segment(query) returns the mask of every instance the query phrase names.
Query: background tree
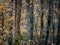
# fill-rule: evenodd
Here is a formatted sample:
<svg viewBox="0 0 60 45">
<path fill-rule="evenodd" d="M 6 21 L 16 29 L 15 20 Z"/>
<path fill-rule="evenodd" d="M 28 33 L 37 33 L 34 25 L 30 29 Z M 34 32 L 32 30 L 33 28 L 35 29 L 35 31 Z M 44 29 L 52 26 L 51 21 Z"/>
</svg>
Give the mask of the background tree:
<svg viewBox="0 0 60 45">
<path fill-rule="evenodd" d="M 57 40 L 56 45 L 60 45 L 60 38 L 59 40 L 60 36 L 60 14 L 58 11 L 58 28 L 57 35 Z M 60 7 L 59 4 L 60 6 L 60 1 L 58 0 L 58 10 L 59 11 L 60 11 Z"/>
<path fill-rule="evenodd" d="M 48 44 L 49 32 L 51 28 L 50 27 L 52 23 L 53 25 L 53 0 L 49 0 L 48 3 L 49 7 L 49 11 L 47 19 L 47 29 L 46 34 L 45 45 L 49 45 Z M 50 43 L 50 45 L 51 45 L 51 44 Z"/>
</svg>

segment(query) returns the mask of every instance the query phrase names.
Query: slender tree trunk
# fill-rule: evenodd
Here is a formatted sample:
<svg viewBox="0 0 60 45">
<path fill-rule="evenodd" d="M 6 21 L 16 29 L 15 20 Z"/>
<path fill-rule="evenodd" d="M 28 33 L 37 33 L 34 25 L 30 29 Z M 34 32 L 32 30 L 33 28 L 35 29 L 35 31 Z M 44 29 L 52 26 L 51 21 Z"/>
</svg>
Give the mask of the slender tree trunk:
<svg viewBox="0 0 60 45">
<path fill-rule="evenodd" d="M 34 25 L 34 21 L 33 10 L 33 0 L 30 2 L 30 25 L 31 23 L 30 32 L 30 40 L 33 41 L 33 35 Z M 30 42 L 30 45 L 33 45 L 33 42 Z"/>
<path fill-rule="evenodd" d="M 33 39 L 33 35 L 34 25 L 34 21 L 33 10 L 33 0 L 26 0 L 29 6 L 28 5 L 29 16 L 30 22 L 29 23 L 31 24 L 30 31 L 30 41 L 31 39 L 30 45 L 33 45 L 33 41 L 32 43 Z"/>
<path fill-rule="evenodd" d="M 17 33 L 17 35 L 18 33 L 20 37 L 20 22 L 21 16 L 21 12 L 22 0 L 17 0 L 18 2 L 17 6 L 18 6 L 17 10 L 18 12 L 16 21 Z"/>
<path fill-rule="evenodd" d="M 3 38 L 2 36 L 3 40 L 3 44 L 1 45 L 4 45 L 4 41 L 5 43 L 4 38 L 4 16 L 2 12 L 2 32 Z"/>
<path fill-rule="evenodd" d="M 44 9 L 43 8 L 44 0 L 40 0 L 41 10 L 41 25 L 40 36 L 40 40 L 39 45 L 42 45 L 42 40 L 43 34 L 42 36 L 43 31 L 42 33 L 43 27 L 43 18 L 44 12 L 43 14 Z"/>
<path fill-rule="evenodd" d="M 21 35 L 20 34 L 22 34 L 20 33 L 21 6 L 22 6 L 22 0 L 15 0 L 15 32 L 16 34 L 15 34 L 15 41 L 16 42 L 15 45 L 20 45 L 20 42 L 19 42 L 21 39 L 20 39 L 21 38 Z M 18 41 L 19 40 L 19 41 Z"/>
<path fill-rule="evenodd" d="M 58 12 L 59 10 L 58 17 L 58 27 L 57 36 L 57 40 L 56 45 L 60 45 L 60 0 L 58 0 Z"/>
<path fill-rule="evenodd" d="M 46 34 L 45 45 L 48 45 L 48 40 L 50 27 L 51 23 L 53 23 L 53 0 L 49 0 L 49 4 L 48 2 L 49 6 L 49 12 L 47 22 L 47 29 Z M 51 44 L 50 43 L 50 45 L 51 45 Z"/>
</svg>

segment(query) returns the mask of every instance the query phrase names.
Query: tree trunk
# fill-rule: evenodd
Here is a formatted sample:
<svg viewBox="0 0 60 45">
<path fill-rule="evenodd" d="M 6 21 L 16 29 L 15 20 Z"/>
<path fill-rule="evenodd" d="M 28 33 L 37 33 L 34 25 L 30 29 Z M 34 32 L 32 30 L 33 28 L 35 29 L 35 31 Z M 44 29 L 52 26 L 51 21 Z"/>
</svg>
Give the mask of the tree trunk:
<svg viewBox="0 0 60 45">
<path fill-rule="evenodd" d="M 33 9 L 33 0 L 26 0 L 29 6 L 28 7 L 29 16 L 30 22 L 29 23 L 31 24 L 30 31 L 30 41 L 31 39 L 30 44 L 30 45 L 34 45 L 33 44 L 32 40 L 33 42 L 33 36 L 34 24 L 34 20 Z"/>
<path fill-rule="evenodd" d="M 56 45 L 60 45 L 60 0 L 58 0 L 58 12 L 59 10 L 58 17 L 58 27 L 57 36 L 57 40 Z"/>
<path fill-rule="evenodd" d="M 44 8 L 43 9 L 44 0 L 40 0 L 41 4 L 40 3 L 41 7 L 41 25 L 40 36 L 40 40 L 39 45 L 42 45 L 42 41 L 43 37 L 42 39 L 43 35 L 42 36 L 43 31 L 42 33 L 43 27 L 43 18 L 44 12 L 43 14 Z"/>
<path fill-rule="evenodd" d="M 53 0 L 49 0 L 49 4 L 48 2 L 49 6 L 49 12 L 47 22 L 47 29 L 46 34 L 45 45 L 48 45 L 49 44 L 48 41 L 49 33 L 51 24 L 53 23 Z M 52 44 L 50 44 L 50 45 L 51 45 Z"/>
<path fill-rule="evenodd" d="M 20 35 L 21 33 L 20 33 L 21 6 L 22 6 L 22 0 L 15 0 L 15 32 L 16 34 L 15 34 L 15 42 L 17 43 L 15 45 L 20 45 L 20 42 L 19 41 L 21 41 L 20 37 L 21 38 L 21 35 Z M 20 40 L 18 41 L 18 40 Z"/>
</svg>

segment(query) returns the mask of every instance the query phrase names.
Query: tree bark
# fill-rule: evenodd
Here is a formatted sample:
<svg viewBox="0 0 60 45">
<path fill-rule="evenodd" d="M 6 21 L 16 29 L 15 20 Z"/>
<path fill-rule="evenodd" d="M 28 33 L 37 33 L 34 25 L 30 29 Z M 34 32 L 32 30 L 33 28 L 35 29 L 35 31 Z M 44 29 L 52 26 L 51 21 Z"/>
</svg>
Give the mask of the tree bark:
<svg viewBox="0 0 60 45">
<path fill-rule="evenodd" d="M 58 0 L 58 12 L 59 10 L 58 17 L 58 27 L 57 36 L 57 40 L 56 45 L 60 45 L 60 0 Z"/>
</svg>

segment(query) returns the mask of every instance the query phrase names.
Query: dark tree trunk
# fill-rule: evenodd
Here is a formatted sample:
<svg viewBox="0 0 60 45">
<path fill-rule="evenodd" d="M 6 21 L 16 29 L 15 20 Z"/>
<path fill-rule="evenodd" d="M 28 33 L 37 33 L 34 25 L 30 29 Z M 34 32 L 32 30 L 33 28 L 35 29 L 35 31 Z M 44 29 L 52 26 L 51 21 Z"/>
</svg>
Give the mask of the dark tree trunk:
<svg viewBox="0 0 60 45">
<path fill-rule="evenodd" d="M 51 23 L 53 23 L 53 0 L 49 0 L 48 4 L 49 6 L 49 12 L 47 22 L 47 29 L 46 34 L 45 45 L 48 45 L 48 40 L 50 27 Z M 51 44 L 50 43 L 50 45 L 51 45 Z"/>
<path fill-rule="evenodd" d="M 57 36 L 57 40 L 56 45 L 60 45 L 60 0 L 58 0 L 58 12 L 59 10 L 58 17 L 58 27 Z"/>
<path fill-rule="evenodd" d="M 43 13 L 44 9 L 43 7 L 44 1 L 45 0 L 40 0 L 41 4 L 40 3 L 41 7 L 41 27 L 40 36 L 40 40 L 39 45 L 42 45 L 42 41 L 43 37 L 42 39 L 43 35 L 42 36 L 43 31 L 42 33 L 43 27 L 43 19 L 44 11 Z"/>
<path fill-rule="evenodd" d="M 28 9 L 29 15 L 28 13 L 30 21 L 29 23 L 31 24 L 30 31 L 30 38 L 31 42 L 33 40 L 33 36 L 34 24 L 34 20 L 33 9 L 33 0 L 26 0 L 28 4 Z M 32 44 L 34 43 L 30 42 L 30 45 L 34 45 Z"/>
<path fill-rule="evenodd" d="M 45 45 L 48 45 L 48 41 L 49 33 L 50 27 L 51 19 L 48 19 L 47 29 L 46 34 Z M 51 18 L 51 16 L 47 17 L 50 18 Z"/>
<path fill-rule="evenodd" d="M 3 44 L 1 45 L 4 45 L 4 41 L 5 43 L 4 38 L 4 16 L 2 12 L 2 35 L 3 41 L 2 39 L 3 43 L 2 41 Z"/>
<path fill-rule="evenodd" d="M 17 0 L 17 7 L 18 5 L 17 10 L 18 12 L 16 18 L 16 25 L 17 35 L 20 36 L 21 36 L 20 33 L 20 26 L 21 14 L 21 10 L 22 4 L 22 0 Z"/>
<path fill-rule="evenodd" d="M 15 23 L 16 33 L 16 37 L 17 35 L 20 36 L 20 22 L 21 16 L 21 12 L 22 0 L 15 0 Z"/>
<path fill-rule="evenodd" d="M 22 41 L 20 39 L 21 38 L 21 33 L 20 33 L 21 7 L 22 7 L 22 0 L 15 0 L 15 42 L 17 43 L 15 45 L 20 45 L 20 42 L 19 41 Z M 19 40 L 19 41 L 18 40 Z"/>
</svg>

